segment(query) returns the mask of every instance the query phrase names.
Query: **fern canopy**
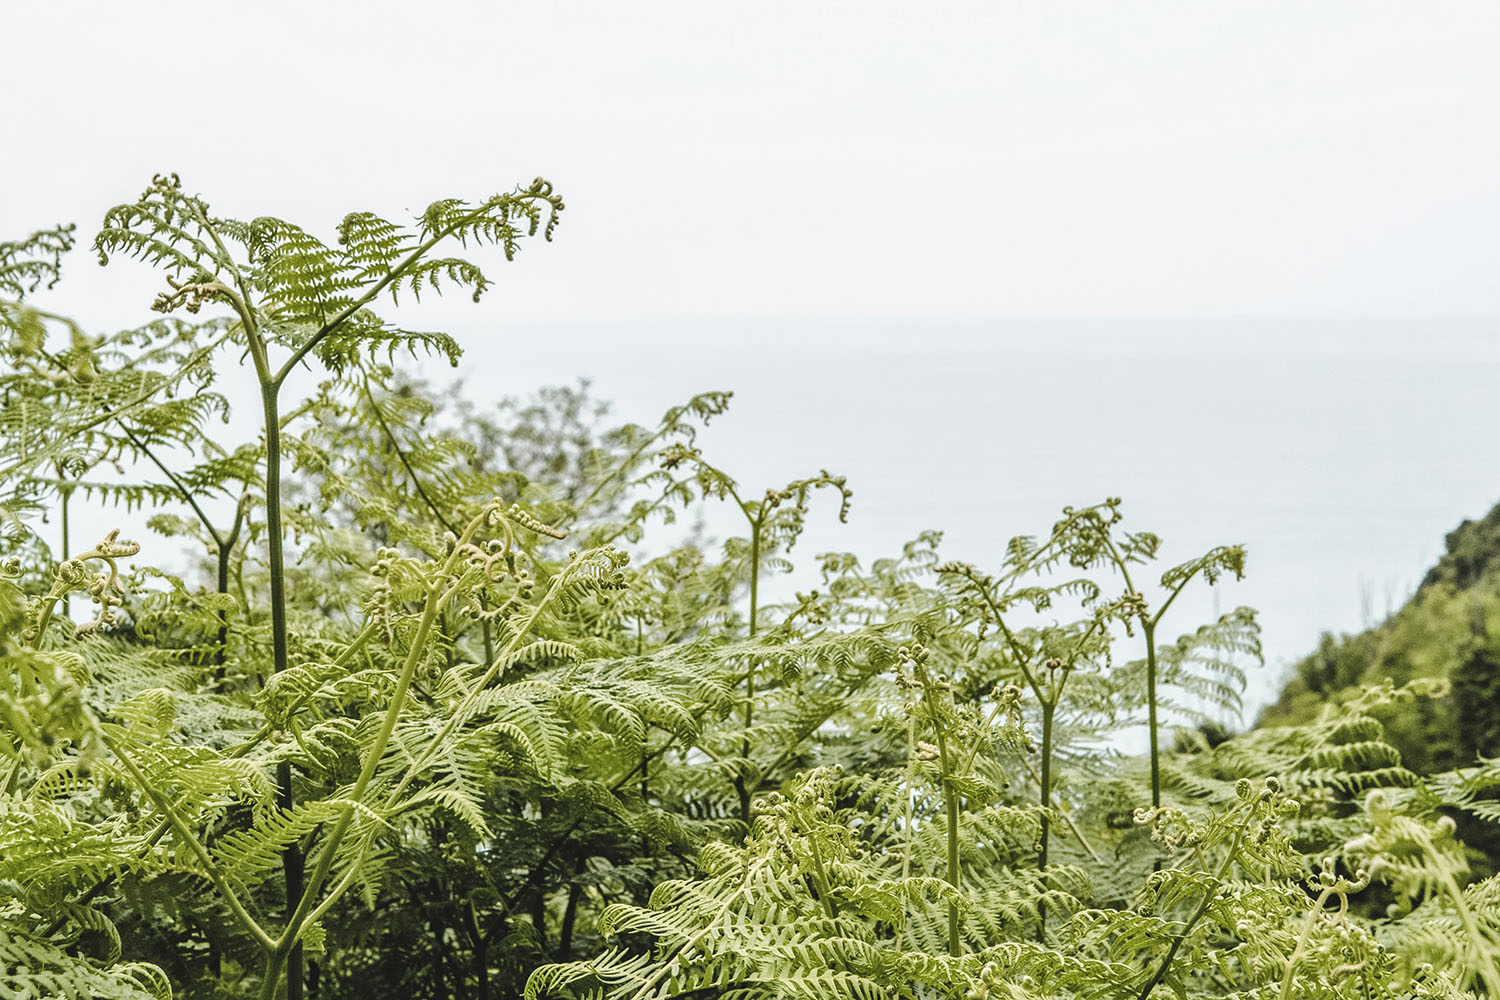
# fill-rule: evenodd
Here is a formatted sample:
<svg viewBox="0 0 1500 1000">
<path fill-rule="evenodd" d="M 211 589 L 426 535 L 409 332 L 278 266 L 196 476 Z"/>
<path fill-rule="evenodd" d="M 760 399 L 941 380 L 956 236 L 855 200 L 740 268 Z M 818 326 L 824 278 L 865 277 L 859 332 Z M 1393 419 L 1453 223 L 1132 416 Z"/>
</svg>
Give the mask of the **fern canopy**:
<svg viewBox="0 0 1500 1000">
<path fill-rule="evenodd" d="M 325 233 L 277 218 L 225 218 L 173 176 L 156 177 L 139 199 L 108 211 L 94 244 L 101 260 L 130 256 L 159 269 L 158 321 L 109 334 L 86 330 L 30 301 L 57 281 L 73 230 L 62 226 L 0 247 L 0 998 L 503 997 L 633 1000 L 699 999 L 1477 998 L 1500 990 L 1500 883 L 1478 845 L 1499 817 L 1500 766 L 1484 756 L 1449 772 L 1421 768 L 1396 748 L 1385 721 L 1447 695 L 1443 680 L 1418 676 L 1347 685 L 1314 719 L 1227 734 L 1262 648 L 1252 610 L 1179 625 L 1179 594 L 1245 573 L 1246 552 L 1232 544 L 1168 565 L 1161 536 L 1127 526 L 1119 499 L 1065 509 L 1047 531 L 1017 535 L 989 567 L 947 557 L 940 533 L 927 531 L 885 558 L 804 551 L 810 516 L 850 517 L 850 484 L 828 470 L 751 487 L 705 456 L 698 431 L 727 412 L 729 393 L 704 392 L 649 423 L 616 425 L 585 383 L 483 408 L 400 370 L 411 354 L 460 359 L 456 340 L 387 323 L 378 310 L 458 289 L 477 301 L 493 285 L 489 263 L 553 236 L 564 202 L 544 180 L 476 201 L 442 199 L 406 224 L 357 211 Z M 99 508 L 149 509 L 149 529 L 194 553 L 176 565 L 157 539 L 74 538 L 70 515 Z M 737 532 L 716 545 L 673 526 L 715 503 L 730 509 Z M 230 440 L 224 422 L 248 393 L 262 424 L 252 440 Z M 325 376 L 307 398 L 291 399 L 287 375 L 307 365 Z M 1150 753 L 1123 755 L 1115 738 L 1129 724 L 1149 732 Z M 800 570 L 811 580 L 774 597 L 770 577 Z"/>
</svg>

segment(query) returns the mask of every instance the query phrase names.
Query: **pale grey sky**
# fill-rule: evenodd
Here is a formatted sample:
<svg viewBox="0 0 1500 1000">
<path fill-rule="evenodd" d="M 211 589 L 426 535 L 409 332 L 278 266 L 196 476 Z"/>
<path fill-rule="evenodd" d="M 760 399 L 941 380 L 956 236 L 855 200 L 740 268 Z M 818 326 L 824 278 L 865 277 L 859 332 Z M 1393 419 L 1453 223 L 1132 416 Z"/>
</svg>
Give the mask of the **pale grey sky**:
<svg viewBox="0 0 1500 1000">
<path fill-rule="evenodd" d="M 479 197 L 540 174 L 553 180 L 570 205 L 557 243 L 495 273 L 507 316 L 528 321 L 707 317 L 984 317 L 1018 315 L 1500 314 L 1495 234 L 1500 232 L 1500 3 L 1476 2 L 1141 0 L 1134 2 L 669 0 L 508 2 L 244 2 L 8 2 L 0 13 L 7 97 L 6 154 L 0 161 L 0 238 L 68 219 L 90 234 L 107 205 L 132 198 L 156 171 L 175 171 L 226 215 L 276 214 L 323 231 L 349 210 L 372 208 L 397 217 L 441 196 Z M 128 322 L 121 309 L 150 302 L 139 272 L 105 278 L 79 253 L 65 292 L 73 311 L 107 326 Z"/>
</svg>

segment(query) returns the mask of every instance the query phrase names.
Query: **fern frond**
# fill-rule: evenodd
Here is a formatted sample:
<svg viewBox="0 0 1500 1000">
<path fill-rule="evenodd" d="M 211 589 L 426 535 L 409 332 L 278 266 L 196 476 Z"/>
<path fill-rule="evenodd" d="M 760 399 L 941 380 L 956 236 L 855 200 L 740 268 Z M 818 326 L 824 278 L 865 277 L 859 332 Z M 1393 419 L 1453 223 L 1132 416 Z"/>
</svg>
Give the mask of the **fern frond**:
<svg viewBox="0 0 1500 1000">
<path fill-rule="evenodd" d="M 53 288 L 60 278 L 61 258 L 72 248 L 74 225 L 65 225 L 51 229 L 38 231 L 19 241 L 0 241 L 0 296 L 20 301 L 28 294 L 42 288 Z"/>
</svg>

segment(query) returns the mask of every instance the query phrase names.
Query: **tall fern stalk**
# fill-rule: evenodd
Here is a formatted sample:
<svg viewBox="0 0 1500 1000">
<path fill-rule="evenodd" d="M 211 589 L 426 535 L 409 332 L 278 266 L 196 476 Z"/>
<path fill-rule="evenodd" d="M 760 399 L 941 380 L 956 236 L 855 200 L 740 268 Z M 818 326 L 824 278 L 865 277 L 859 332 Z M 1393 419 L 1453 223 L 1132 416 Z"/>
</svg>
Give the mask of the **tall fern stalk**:
<svg viewBox="0 0 1500 1000">
<path fill-rule="evenodd" d="M 743 713 L 744 736 L 741 745 L 741 773 L 736 779 L 736 790 L 739 797 L 740 818 L 747 831 L 752 823 L 750 790 L 747 776 L 751 749 L 750 732 L 753 722 L 754 702 L 756 695 L 756 661 L 751 659 L 747 668 L 746 681 L 746 695 Z M 753 512 L 735 497 L 750 526 L 748 638 L 754 639 L 757 635 L 759 615 L 759 581 L 761 558 L 761 542 L 765 516 L 767 509 L 765 501 Z"/>
<path fill-rule="evenodd" d="M 72 488 L 65 480 L 65 471 L 60 463 L 56 466 L 59 482 L 60 538 L 60 551 L 61 561 L 65 562 L 71 557 L 70 520 L 70 505 Z M 71 618 L 71 594 L 64 598 L 63 608 L 64 616 Z"/>
<path fill-rule="evenodd" d="M 428 586 L 428 593 L 419 624 L 412 639 L 388 707 L 374 741 L 366 753 L 358 776 L 349 796 L 351 803 L 343 812 L 332 832 L 324 842 L 313 871 L 304 888 L 301 868 L 297 871 L 296 894 L 287 897 L 295 902 L 283 933 L 268 956 L 262 994 L 263 1000 L 274 1000 L 282 966 L 287 966 L 289 993 L 301 956 L 301 935 L 355 814 L 354 803 L 360 802 L 380 762 L 403 709 L 418 665 L 427 651 L 439 610 L 454 594 L 446 586 L 464 549 L 480 526 L 490 519 L 493 511 L 487 510 L 470 524 L 438 574 L 437 581 Z M 325 910 L 336 897 L 331 897 L 321 909 Z M 292 884 L 289 878 L 287 887 L 290 894 Z"/>
<path fill-rule="evenodd" d="M 720 469 L 706 461 L 698 450 L 681 446 L 671 446 L 662 453 L 662 464 L 669 471 L 687 462 L 696 472 L 697 485 L 704 496 L 730 500 L 744 519 L 749 530 L 748 573 L 749 599 L 748 638 L 755 639 L 760 631 L 759 580 L 769 535 L 776 531 L 784 549 L 789 549 L 803 529 L 809 491 L 830 487 L 840 495 L 839 521 L 846 523 L 852 494 L 843 476 L 835 476 L 824 470 L 817 476 L 793 481 L 781 489 L 767 489 L 762 500 L 753 503 L 744 500 L 735 481 Z M 738 815 L 747 835 L 753 822 L 750 730 L 754 720 L 754 705 L 757 694 L 757 661 L 752 655 L 748 660 L 745 676 L 745 696 L 741 716 L 743 731 L 738 754 L 738 770 L 732 781 L 738 801 Z M 683 484 L 673 484 L 658 502 L 683 491 Z"/>
<path fill-rule="evenodd" d="M 1213 585 L 1224 571 L 1233 573 L 1237 579 L 1243 576 L 1245 552 L 1240 546 L 1219 547 L 1194 560 L 1172 568 L 1162 575 L 1161 584 L 1166 590 L 1159 607 L 1153 613 L 1141 591 L 1137 589 L 1130 575 L 1130 563 L 1155 554 L 1160 541 L 1151 535 L 1129 536 L 1131 547 L 1123 550 L 1108 531 L 1111 521 L 1102 526 L 1100 535 L 1107 558 L 1121 576 L 1125 589 L 1120 608 L 1140 625 L 1146 656 L 1146 702 L 1148 720 L 1151 804 L 1153 808 L 1161 806 L 1161 785 L 1159 731 L 1159 656 L 1157 630 L 1168 610 L 1194 579 L 1200 577 Z M 1260 653 L 1258 643 L 1253 643 L 1254 654 Z"/>
<path fill-rule="evenodd" d="M 167 279 L 173 290 L 158 297 L 156 307 L 164 312 L 183 305 L 195 313 L 204 302 L 219 301 L 231 306 L 253 365 L 262 409 L 273 676 L 288 669 L 287 605 L 282 490 L 282 458 L 280 392 L 287 378 L 321 345 L 348 337 L 347 326 L 381 295 L 407 284 L 437 283 L 442 276 L 474 286 L 476 299 L 488 282 L 475 266 L 459 260 L 426 261 L 432 248 L 454 235 L 502 242 L 509 258 L 519 234 L 509 223 L 513 212 L 529 220 L 532 235 L 541 223 L 536 202 L 550 205 L 546 236 L 550 240 L 562 203 L 540 179 L 521 195 L 501 195 L 469 210 L 456 201 L 434 205 L 424 218 L 424 229 L 414 247 L 403 238 L 390 239 L 388 224 L 351 215 L 344 236 L 356 252 L 341 262 L 327 260 L 325 272 L 296 270 L 322 248 L 307 246 L 300 232 L 275 220 L 258 220 L 248 225 L 211 218 L 203 201 L 182 194 L 177 178 L 157 178 L 137 205 L 119 207 L 108 214 L 97 244 L 102 255 L 116 249 L 168 264 L 186 279 Z M 287 1000 L 302 1000 L 303 984 L 299 913 L 321 876 L 307 883 L 300 844 L 294 838 L 282 853 L 288 929 L 268 960 L 266 988 L 273 997 L 284 968 Z M 273 309 L 314 327 L 290 347 L 290 355 L 275 369 L 261 322 L 262 309 Z M 277 805 L 287 812 L 295 805 L 290 761 L 276 765 Z M 246 245 L 256 274 L 248 273 L 226 246 L 226 231 Z M 273 288 L 279 280 L 288 301 L 256 303 L 256 284 L 266 287 L 268 277 Z M 277 275 L 277 239 L 294 246 L 292 271 Z M 352 234 L 376 233 L 365 246 L 354 243 Z M 220 545 L 222 581 L 226 546 Z"/>
<path fill-rule="evenodd" d="M 937 747 L 938 777 L 944 804 L 946 859 L 946 880 L 956 893 L 962 890 L 960 860 L 960 797 L 956 784 L 957 775 L 950 749 L 948 726 L 949 706 L 940 703 L 937 692 L 938 682 L 926 666 L 928 651 L 919 645 L 910 651 L 927 716 L 932 724 Z M 947 932 L 948 954 L 956 959 L 962 952 L 962 934 L 959 906 L 956 900 L 949 902 L 947 909 Z M 950 692 L 949 699 L 951 703 L 951 684 L 946 682 L 944 686 Z"/>
<path fill-rule="evenodd" d="M 262 407 L 265 463 L 265 497 L 272 634 L 272 674 L 280 674 L 288 668 L 288 650 L 284 534 L 281 504 L 281 420 L 278 398 L 282 382 L 304 350 L 298 352 L 279 373 L 272 371 L 267 345 L 261 333 L 247 279 L 225 247 L 216 229 L 202 209 L 190 200 L 185 204 L 199 226 L 213 241 L 221 260 L 226 261 L 235 287 L 212 281 L 192 293 L 219 298 L 231 304 L 241 324 L 256 375 Z M 283 963 L 286 967 L 286 1000 L 303 1000 L 302 952 L 300 940 L 294 937 L 284 954 L 279 943 L 266 970 L 266 987 L 274 997 Z M 284 888 L 289 909 L 302 896 L 304 887 L 304 863 L 299 843 L 293 841 L 283 852 Z M 289 812 L 295 804 L 290 761 L 282 761 L 276 766 L 277 806 Z M 292 927 L 294 914 L 288 912 L 288 926 Z M 332 330 L 333 326 L 319 332 L 319 338 Z"/>
</svg>

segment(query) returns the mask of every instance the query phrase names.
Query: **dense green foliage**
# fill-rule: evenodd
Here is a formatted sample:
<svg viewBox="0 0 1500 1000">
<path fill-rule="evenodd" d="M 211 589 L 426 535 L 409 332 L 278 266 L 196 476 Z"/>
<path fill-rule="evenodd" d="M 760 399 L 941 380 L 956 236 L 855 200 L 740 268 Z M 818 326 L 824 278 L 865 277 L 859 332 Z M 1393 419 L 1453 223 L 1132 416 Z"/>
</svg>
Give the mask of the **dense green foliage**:
<svg viewBox="0 0 1500 1000">
<path fill-rule="evenodd" d="M 1126 529 L 1119 500 L 1066 509 L 1047 533 L 1014 538 L 998 566 L 981 567 L 941 557 L 936 532 L 874 562 L 834 551 L 804 562 L 817 584 L 785 601 L 767 600 L 766 575 L 791 571 L 808 516 L 849 516 L 849 486 L 827 470 L 752 489 L 701 452 L 696 431 L 728 408 L 727 393 L 699 395 L 650 426 L 610 426 L 584 386 L 480 410 L 399 374 L 411 352 L 460 353 L 451 338 L 393 327 L 373 311 L 386 295 L 456 283 L 480 296 L 490 281 L 468 254 L 551 236 L 563 204 L 544 181 L 479 203 L 437 202 L 411 228 L 359 213 L 339 224 L 335 244 L 278 219 L 221 219 L 173 178 L 158 178 L 139 200 L 109 212 L 95 248 L 146 260 L 165 272 L 157 323 L 101 336 L 27 304 L 73 242 L 68 229 L 0 245 L 0 494 L 5 546 L 0 609 L 0 997 L 826 998 L 1469 997 L 1500 986 L 1500 881 L 1474 878 L 1456 830 L 1492 826 L 1500 768 L 1483 760 L 1417 774 L 1385 736 L 1381 720 L 1444 695 L 1448 674 L 1416 666 L 1377 678 L 1330 657 L 1329 702 L 1297 723 L 1213 741 L 1198 738 L 1238 708 L 1245 670 L 1260 660 L 1255 614 L 1243 608 L 1201 626 L 1175 621 L 1178 594 L 1244 570 L 1245 552 L 1230 545 L 1161 569 L 1157 535 Z M 156 539 L 76 547 L 67 527 L 81 504 L 150 509 Z M 260 401 L 260 440 L 231 444 L 209 434 L 242 381 Z M 670 524 L 705 504 L 727 504 L 743 533 L 712 546 Z M 1488 645 L 1469 643 L 1453 685 L 1492 685 Z M 288 376 L 308 365 L 323 379 L 306 399 L 286 399 Z M 163 569 L 183 542 L 206 560 L 178 576 Z M 1144 726 L 1149 752 L 1122 756 L 1114 737 Z"/>
<path fill-rule="evenodd" d="M 1451 681 L 1451 695 L 1383 713 L 1388 739 L 1401 750 L 1406 766 L 1425 775 L 1475 763 L 1478 758 L 1500 757 L 1500 506 L 1478 521 L 1466 521 L 1447 536 L 1445 554 L 1424 578 L 1413 596 L 1381 623 L 1361 633 L 1339 637 L 1324 634 L 1317 651 L 1297 664 L 1278 701 L 1262 715 L 1262 724 L 1304 721 L 1316 717 L 1327 705 L 1355 695 L 1363 687 L 1389 677 L 1399 684 L 1418 677 Z"/>
</svg>

